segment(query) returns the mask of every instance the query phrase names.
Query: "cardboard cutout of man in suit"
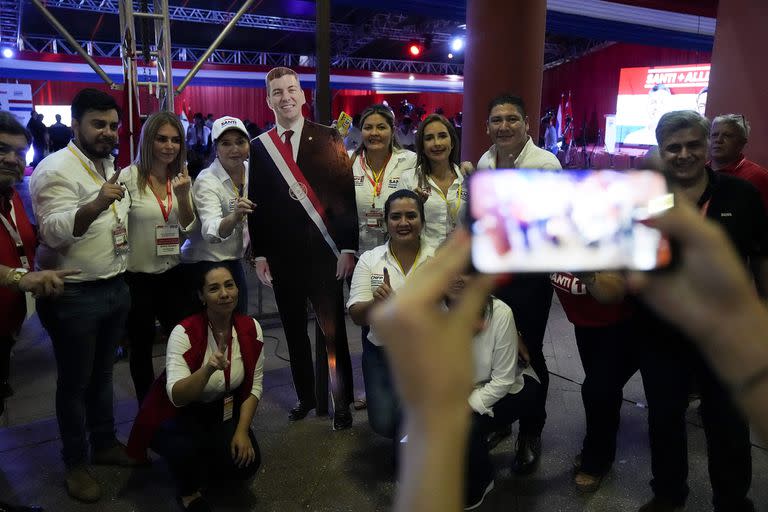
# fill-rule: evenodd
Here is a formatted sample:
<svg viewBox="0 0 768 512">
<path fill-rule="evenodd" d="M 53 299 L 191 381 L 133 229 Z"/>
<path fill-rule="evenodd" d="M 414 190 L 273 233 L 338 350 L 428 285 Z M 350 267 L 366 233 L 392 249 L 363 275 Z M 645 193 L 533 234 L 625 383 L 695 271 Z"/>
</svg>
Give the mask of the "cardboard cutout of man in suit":
<svg viewBox="0 0 768 512">
<path fill-rule="evenodd" d="M 289 349 L 292 375 L 299 402 L 288 414 L 291 421 L 303 419 L 316 404 L 311 348 L 307 332 L 306 300 L 312 303 L 320 329 L 318 341 L 326 345 L 334 409 L 334 429 L 348 428 L 352 422 L 349 406 L 352 400 L 352 371 L 345 326 L 342 287 L 344 280 L 354 270 L 354 255 L 358 247 L 358 229 L 352 168 L 337 130 L 305 120 L 302 114 L 305 97 L 296 72 L 282 67 L 271 70 L 267 76 L 267 103 L 275 114 L 276 126 L 252 141 L 250 161 L 249 198 L 258 205 L 249 219 L 252 252 L 258 276 L 263 285 L 273 286 Z"/>
</svg>

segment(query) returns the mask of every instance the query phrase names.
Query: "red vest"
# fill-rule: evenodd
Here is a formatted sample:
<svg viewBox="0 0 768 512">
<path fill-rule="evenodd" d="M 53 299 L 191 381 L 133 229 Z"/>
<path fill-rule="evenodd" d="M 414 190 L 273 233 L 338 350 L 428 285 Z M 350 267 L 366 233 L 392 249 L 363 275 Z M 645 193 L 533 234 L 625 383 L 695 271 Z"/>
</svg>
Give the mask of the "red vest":
<svg viewBox="0 0 768 512">
<path fill-rule="evenodd" d="M 577 327 L 602 327 L 612 325 L 628 318 L 631 314 L 631 309 L 625 301 L 618 304 L 602 304 L 592 297 L 588 292 L 585 284 L 571 273 L 553 273 L 550 277 L 552 284 L 569 321 Z"/>
<path fill-rule="evenodd" d="M 22 324 L 26 313 L 26 307 L 24 295 L 16 290 L 4 287 L 0 287 L 0 332 L 0 336 L 7 336 L 17 331 Z M 16 219 L 16 228 L 19 232 L 24 246 L 24 252 L 29 260 L 31 269 L 34 269 L 34 255 L 37 243 L 34 229 L 28 219 L 22 201 L 15 191 L 11 199 Z M 15 268 L 22 267 L 15 242 L 4 224 L 0 221 L 0 264 Z M 10 215 L 5 218 L 12 223 Z"/>
<path fill-rule="evenodd" d="M 138 460 L 147 460 L 146 452 L 158 428 L 166 421 L 174 417 L 179 410 L 169 399 L 166 389 L 166 374 L 164 371 L 154 382 L 138 413 L 131 431 L 127 448 L 128 455 Z M 244 380 L 235 392 L 240 394 L 241 402 L 247 399 L 252 390 L 254 370 L 262 349 L 263 344 L 258 338 L 257 330 L 251 317 L 234 313 L 234 323 L 244 367 Z M 192 374 L 203 365 L 208 339 L 208 322 L 206 313 L 198 313 L 183 320 L 180 324 L 184 328 L 192 346 L 183 356 Z"/>
</svg>

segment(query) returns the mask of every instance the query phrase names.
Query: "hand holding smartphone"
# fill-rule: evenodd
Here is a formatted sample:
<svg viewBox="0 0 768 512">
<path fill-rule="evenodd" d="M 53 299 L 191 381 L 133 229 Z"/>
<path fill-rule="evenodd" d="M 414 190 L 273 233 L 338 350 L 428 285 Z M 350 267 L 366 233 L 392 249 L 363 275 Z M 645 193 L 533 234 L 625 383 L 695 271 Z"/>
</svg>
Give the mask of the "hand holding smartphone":
<svg viewBox="0 0 768 512">
<path fill-rule="evenodd" d="M 557 171 L 541 170 L 497 169 L 474 172 L 469 179 L 469 224 L 472 235 L 472 263 L 477 270 L 488 273 L 551 272 L 560 271 L 583 272 L 614 269 L 649 270 L 667 267 L 672 263 L 672 248 L 670 243 L 659 231 L 644 224 L 643 220 L 660 214 L 673 206 L 675 200 L 662 173 L 650 170 L 571 170 Z"/>
</svg>

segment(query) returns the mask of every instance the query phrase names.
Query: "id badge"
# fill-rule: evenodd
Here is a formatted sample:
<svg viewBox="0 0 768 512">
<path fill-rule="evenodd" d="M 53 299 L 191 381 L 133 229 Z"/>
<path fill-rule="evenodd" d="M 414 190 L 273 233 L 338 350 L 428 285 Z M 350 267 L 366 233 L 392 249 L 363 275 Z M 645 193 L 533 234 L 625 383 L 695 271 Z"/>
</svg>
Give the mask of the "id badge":
<svg viewBox="0 0 768 512">
<path fill-rule="evenodd" d="M 228 201 L 228 208 L 230 212 L 234 212 L 237 204 L 237 198 L 230 198 Z"/>
<path fill-rule="evenodd" d="M 127 230 L 125 224 L 120 221 L 112 231 L 115 254 L 118 255 L 127 254 L 130 250 Z"/>
<path fill-rule="evenodd" d="M 21 264 L 24 269 L 31 270 L 29 259 L 28 260 L 27 256 L 22 254 L 21 256 L 20 254 L 20 260 Z"/>
<path fill-rule="evenodd" d="M 371 288 L 372 292 L 375 292 L 377 288 L 383 284 L 384 282 L 384 275 L 382 274 L 371 274 L 370 280 L 371 282 Z"/>
<path fill-rule="evenodd" d="M 223 403 L 223 422 L 227 422 L 233 418 L 234 403 L 234 399 L 232 394 L 225 396 Z"/>
<path fill-rule="evenodd" d="M 178 224 L 168 224 L 164 225 L 156 225 L 156 252 L 157 256 L 165 256 L 180 255 L 180 233 Z"/>
<path fill-rule="evenodd" d="M 378 229 L 382 228 L 383 224 L 383 220 L 384 216 L 383 209 L 374 207 L 369 209 L 365 212 L 366 224 L 367 228 Z"/>
</svg>

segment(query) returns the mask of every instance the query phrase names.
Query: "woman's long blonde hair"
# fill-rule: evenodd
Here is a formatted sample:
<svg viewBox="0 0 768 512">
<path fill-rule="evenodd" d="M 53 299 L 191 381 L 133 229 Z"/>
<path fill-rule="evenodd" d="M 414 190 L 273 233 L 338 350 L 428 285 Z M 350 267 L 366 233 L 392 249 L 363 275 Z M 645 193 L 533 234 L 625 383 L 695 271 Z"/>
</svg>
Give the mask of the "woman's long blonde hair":
<svg viewBox="0 0 768 512">
<path fill-rule="evenodd" d="M 180 139 L 180 150 L 175 160 L 169 164 L 167 174 L 169 178 L 181 173 L 186 162 L 186 147 L 185 134 L 182 126 L 176 114 L 169 112 L 158 112 L 149 116 L 143 125 L 139 141 L 139 150 L 134 162 L 138 170 L 138 178 L 137 183 L 139 192 L 143 194 L 148 183 L 153 161 L 153 144 L 159 130 L 162 126 L 169 124 L 174 127 L 178 131 Z"/>
</svg>

